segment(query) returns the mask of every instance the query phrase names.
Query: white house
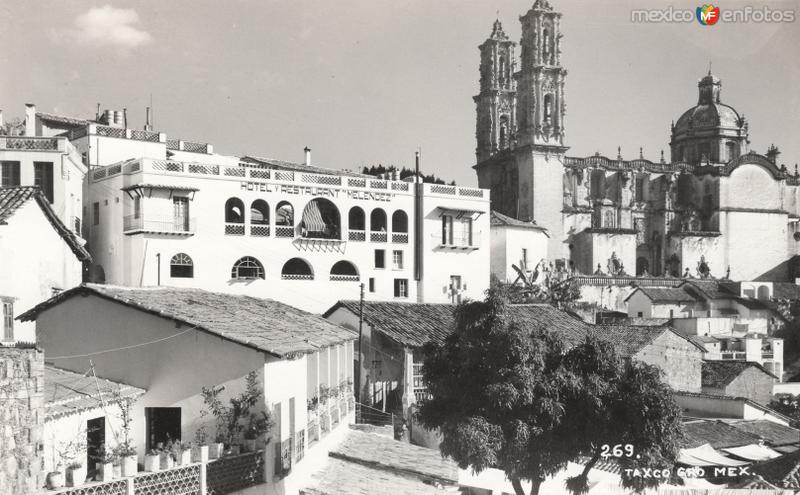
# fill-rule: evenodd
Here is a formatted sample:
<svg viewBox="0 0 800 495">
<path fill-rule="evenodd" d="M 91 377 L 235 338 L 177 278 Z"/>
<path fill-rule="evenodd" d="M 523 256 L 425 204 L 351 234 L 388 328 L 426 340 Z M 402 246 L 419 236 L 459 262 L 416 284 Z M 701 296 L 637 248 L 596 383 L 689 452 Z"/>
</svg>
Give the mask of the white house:
<svg viewBox="0 0 800 495">
<path fill-rule="evenodd" d="M 547 245 L 549 236 L 546 229 L 533 222 L 522 221 L 507 216 L 495 211 L 491 211 L 490 218 L 490 227 L 491 239 L 490 243 L 491 255 L 491 273 L 501 281 L 512 283 L 516 281 L 519 274 L 513 267 L 514 265 L 528 275 L 542 259 L 547 259 Z"/>
<path fill-rule="evenodd" d="M 26 321 L 35 320 L 42 345 L 61 369 L 83 374 L 88 368 L 90 358 L 97 375 L 145 390 L 133 407 L 132 435 L 141 461 L 143 453 L 169 438 L 192 441 L 197 430 L 204 424 L 214 438 L 214 417 L 199 414 L 206 409 L 201 393 L 203 387 L 224 386 L 223 402 L 244 389 L 246 375 L 255 371 L 261 394 L 254 411 L 270 411 L 275 425 L 269 433 L 264 465 L 265 493 L 296 493 L 319 463 L 324 461 L 330 445 L 342 437 L 353 419 L 354 404 L 352 400 L 353 344 L 356 334 L 316 316 L 275 301 L 182 288 L 132 288 L 87 284 L 63 292 L 18 317 Z M 325 399 L 323 390 L 335 389 L 339 393 Z M 309 407 L 310 399 L 319 398 L 317 408 Z"/>
<path fill-rule="evenodd" d="M 75 286 L 82 281 L 83 263 L 90 261 L 89 253 L 84 249 L 82 239 L 64 225 L 41 190 L 34 186 L 0 187 L 0 302 L 2 306 L 2 343 L 7 344 L 23 341 L 32 342 L 36 340 L 35 324 L 15 321 L 15 314 L 19 314 L 60 291 Z"/>
</svg>

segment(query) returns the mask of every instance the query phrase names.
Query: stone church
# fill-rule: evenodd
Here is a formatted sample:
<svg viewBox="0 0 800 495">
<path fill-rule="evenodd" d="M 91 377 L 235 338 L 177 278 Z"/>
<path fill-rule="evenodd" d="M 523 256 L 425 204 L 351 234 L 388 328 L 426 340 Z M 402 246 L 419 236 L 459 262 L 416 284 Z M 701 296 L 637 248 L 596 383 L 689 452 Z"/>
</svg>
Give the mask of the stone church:
<svg viewBox="0 0 800 495">
<path fill-rule="evenodd" d="M 480 46 L 480 93 L 473 98 L 477 106 L 477 174 L 480 187 L 491 189 L 492 209 L 520 220 L 534 221 L 549 231 L 548 257 L 559 265 L 585 274 L 690 276 L 755 280 L 793 281 L 800 276 L 800 264 L 794 262 L 800 248 L 800 175 L 778 163 L 779 150 L 772 145 L 764 156 L 749 149 L 748 123 L 741 113 L 723 102 L 720 79 L 710 72 L 698 82 L 698 102 L 672 123 L 669 162 L 663 155 L 655 162 L 640 156 L 634 160 L 597 155 L 586 157 L 567 156 L 565 86 L 567 72 L 561 64 L 562 38 L 559 13 L 545 0 L 536 0 L 531 9 L 521 17 L 522 31 L 518 71 L 514 43 L 497 20 L 490 35 Z"/>
</svg>

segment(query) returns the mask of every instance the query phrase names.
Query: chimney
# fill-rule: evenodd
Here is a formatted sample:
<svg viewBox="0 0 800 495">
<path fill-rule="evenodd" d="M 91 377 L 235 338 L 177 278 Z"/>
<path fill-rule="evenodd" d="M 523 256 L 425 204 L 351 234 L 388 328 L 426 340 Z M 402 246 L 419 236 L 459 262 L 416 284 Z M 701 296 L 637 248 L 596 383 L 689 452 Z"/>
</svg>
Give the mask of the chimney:
<svg viewBox="0 0 800 495">
<path fill-rule="evenodd" d="M 148 105 L 148 107 L 146 107 L 146 122 L 144 130 L 148 131 L 152 131 L 151 118 L 151 109 Z"/>
<path fill-rule="evenodd" d="M 310 166 L 311 164 L 311 150 L 307 145 L 304 149 L 304 162 L 306 166 Z"/>
<path fill-rule="evenodd" d="M 128 125 L 127 114 L 127 108 L 123 108 L 123 127 L 127 129 Z"/>
<path fill-rule="evenodd" d="M 101 105 L 98 101 L 97 106 L 96 112 L 96 116 L 95 120 L 99 122 L 100 120 L 100 111 Z"/>
<path fill-rule="evenodd" d="M 36 136 L 36 109 L 34 104 L 30 103 L 26 103 L 25 114 L 25 136 Z"/>
</svg>

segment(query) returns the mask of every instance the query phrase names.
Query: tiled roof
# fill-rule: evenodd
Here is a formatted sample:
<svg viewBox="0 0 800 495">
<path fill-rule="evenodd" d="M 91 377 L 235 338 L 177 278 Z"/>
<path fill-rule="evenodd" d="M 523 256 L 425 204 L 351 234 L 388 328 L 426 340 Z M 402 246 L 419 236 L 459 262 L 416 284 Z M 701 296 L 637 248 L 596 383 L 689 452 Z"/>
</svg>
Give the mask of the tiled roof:
<svg viewBox="0 0 800 495">
<path fill-rule="evenodd" d="M 766 420 L 725 420 L 730 426 L 763 439 L 768 444 L 774 446 L 780 446 L 794 444 L 800 444 L 800 430 L 770 421 Z"/>
<path fill-rule="evenodd" d="M 704 361 L 702 364 L 702 386 L 716 388 L 724 388 L 739 376 L 747 369 L 753 367 L 760 370 L 772 378 L 776 378 L 774 375 L 755 362 L 739 361 Z"/>
<path fill-rule="evenodd" d="M 75 127 L 87 125 L 94 122 L 93 120 L 82 119 L 78 118 L 70 117 L 61 115 L 37 112 L 36 115 L 39 118 L 44 121 L 48 121 L 53 123 Z"/>
<path fill-rule="evenodd" d="M 777 299 L 800 300 L 800 285 L 795 284 L 786 282 L 773 282 L 773 298 Z"/>
<path fill-rule="evenodd" d="M 126 186 L 120 189 L 123 191 L 127 191 L 139 189 L 160 189 L 180 191 L 192 191 L 194 192 L 199 191 L 199 188 L 193 186 L 173 184 L 161 184 L 143 183 Z"/>
<path fill-rule="evenodd" d="M 751 470 L 760 475 L 769 482 L 781 488 L 792 488 L 796 489 L 800 488 L 800 451 L 798 451 L 772 460 L 754 465 Z"/>
<path fill-rule="evenodd" d="M 723 422 L 715 420 L 693 420 L 683 423 L 685 435 L 681 445 L 684 448 L 694 448 L 705 444 L 709 444 L 715 448 L 724 448 L 741 446 L 758 443 L 760 439 L 756 436 L 736 428 Z"/>
<path fill-rule="evenodd" d="M 64 225 L 55 212 L 40 189 L 35 186 L 19 186 L 17 187 L 0 187 L 0 226 L 7 224 L 7 220 L 13 216 L 17 210 L 31 200 L 35 200 L 51 225 L 64 240 L 78 259 L 82 261 L 91 261 L 91 256 L 78 240 L 77 236 Z"/>
<path fill-rule="evenodd" d="M 683 283 L 680 287 L 707 299 L 733 299 L 737 297 L 737 295 L 723 287 L 720 281 L 716 280 L 698 279 L 693 279 Z"/>
<path fill-rule="evenodd" d="M 33 320 L 40 312 L 77 294 L 93 294 L 165 318 L 174 320 L 248 347 L 280 357 L 286 357 L 313 352 L 325 347 L 357 339 L 356 334 L 321 317 L 273 300 L 256 298 L 244 295 L 216 293 L 197 289 L 164 287 L 142 288 L 133 288 L 94 284 L 85 284 L 63 292 L 29 310 L 17 318 L 23 321 Z"/>
<path fill-rule="evenodd" d="M 530 221 L 528 222 L 516 219 L 502 214 L 493 210 L 490 213 L 490 225 L 499 226 L 505 226 L 525 228 L 536 230 L 546 233 L 548 231 L 544 227 L 537 225 L 535 221 Z"/>
<path fill-rule="evenodd" d="M 388 302 L 364 302 L 363 313 L 365 322 L 401 344 L 417 348 L 430 340 L 441 342 L 452 332 L 454 306 L 450 304 L 431 304 Z M 577 344 L 585 338 L 592 327 L 577 318 L 546 304 L 509 305 L 509 314 L 526 328 L 555 330 L 559 332 L 567 343 Z M 352 300 L 340 301 L 323 315 L 328 316 L 340 307 L 346 308 L 355 315 L 359 315 L 359 302 Z"/>
<path fill-rule="evenodd" d="M 624 300 L 626 301 L 632 297 L 635 292 L 639 291 L 648 297 L 651 301 L 656 302 L 678 303 L 689 302 L 697 302 L 697 299 L 693 296 L 685 291 L 682 287 L 665 287 L 661 288 L 657 287 L 639 287 Z"/>
<path fill-rule="evenodd" d="M 343 170 L 332 169 L 313 166 L 297 163 L 283 161 L 274 159 L 251 156 L 246 156 L 242 157 L 242 162 L 253 162 L 267 166 L 272 169 L 286 170 L 319 174 L 369 178 L 376 179 L 376 177 L 359 173 Z"/>
<path fill-rule="evenodd" d="M 619 355 L 625 357 L 631 357 L 640 351 L 658 337 L 667 332 L 670 332 L 683 339 L 703 352 L 705 352 L 705 348 L 694 342 L 686 336 L 676 331 L 672 327 L 664 326 L 644 326 L 622 325 L 599 325 L 597 336 L 611 342 L 615 347 Z"/>
<path fill-rule="evenodd" d="M 787 423 L 791 423 L 792 419 L 785 415 L 745 397 L 740 397 L 714 394 L 703 392 L 692 392 L 676 390 L 673 393 L 677 400 L 682 397 L 691 398 L 703 398 L 712 400 L 716 400 L 740 402 L 763 412 L 764 413 L 779 419 Z"/>
<path fill-rule="evenodd" d="M 112 403 L 118 391 L 118 398 L 132 398 L 143 394 L 146 390 L 101 378 L 95 379 L 94 375 L 89 372 L 83 375 L 60 369 L 50 365 L 45 365 L 44 377 L 45 419 L 49 421 L 88 410 L 102 407 L 104 403 Z"/>
<path fill-rule="evenodd" d="M 734 299 L 736 302 L 749 309 L 770 309 L 764 302 L 754 299 L 738 297 Z"/>
</svg>

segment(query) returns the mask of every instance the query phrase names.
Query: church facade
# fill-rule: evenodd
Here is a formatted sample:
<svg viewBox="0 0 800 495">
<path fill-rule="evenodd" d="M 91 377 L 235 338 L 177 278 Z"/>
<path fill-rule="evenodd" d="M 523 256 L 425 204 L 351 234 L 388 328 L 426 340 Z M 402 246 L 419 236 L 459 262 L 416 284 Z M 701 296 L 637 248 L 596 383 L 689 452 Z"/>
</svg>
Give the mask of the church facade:
<svg viewBox="0 0 800 495">
<path fill-rule="evenodd" d="M 659 275 L 792 281 L 800 275 L 800 266 L 793 261 L 800 250 L 800 175 L 778 163 L 779 150 L 771 145 L 765 156 L 751 151 L 746 119 L 736 110 L 722 101 L 720 79 L 709 73 L 698 82 L 698 102 L 672 123 L 669 162 L 663 155 L 655 162 L 640 156 L 633 160 L 597 155 L 586 157 L 568 156 L 565 135 L 565 81 L 567 72 L 561 64 L 562 37 L 559 14 L 546 0 L 538 0 L 520 20 L 522 27 L 520 66 L 516 71 L 515 42 L 510 40 L 498 19 L 489 37 L 480 47 L 480 93 L 474 97 L 477 107 L 476 152 L 479 187 L 491 190 L 492 210 L 525 221 L 534 221 L 549 231 L 548 257 L 565 268 L 586 274 L 633 275 Z"/>
</svg>

